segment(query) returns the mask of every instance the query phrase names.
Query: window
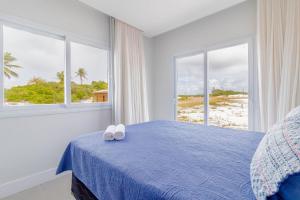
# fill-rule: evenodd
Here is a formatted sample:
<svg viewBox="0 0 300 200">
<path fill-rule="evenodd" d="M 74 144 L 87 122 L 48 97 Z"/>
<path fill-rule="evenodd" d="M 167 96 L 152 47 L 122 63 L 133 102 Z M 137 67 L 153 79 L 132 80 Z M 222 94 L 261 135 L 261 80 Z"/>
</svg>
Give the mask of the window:
<svg viewBox="0 0 300 200">
<path fill-rule="evenodd" d="M 62 104 L 64 101 L 64 81 L 60 74 L 64 74 L 65 48 L 65 44 L 63 40 L 56 39 L 4 26 L 3 29 L 4 72 L 4 101 L 5 105 L 19 105 L 42 104 Z"/>
<path fill-rule="evenodd" d="M 248 43 L 207 51 L 194 56 L 189 56 L 176 58 L 176 98 L 177 102 L 176 107 L 176 116 L 177 120 L 182 121 L 199 123 L 203 123 L 207 125 L 213 125 L 226 128 L 244 129 L 248 129 L 249 114 L 248 112 L 249 104 L 248 106 L 249 97 L 248 93 L 249 61 L 249 47 Z"/>
<path fill-rule="evenodd" d="M 209 118 L 208 120 L 209 124 L 221 127 L 241 129 L 248 129 L 248 58 L 248 44 L 243 44 L 237 46 L 210 51 L 208 53 L 208 57 L 209 97 Z"/>
<path fill-rule="evenodd" d="M 107 47 L 103 48 L 99 48 L 97 42 L 87 41 L 83 39 L 53 34 L 46 31 L 42 31 L 18 25 L 4 24 L 0 21 L 0 55 L 3 55 L 3 59 L 0 65 L 0 109 L 5 109 L 25 107 L 41 105 L 38 107 L 50 105 L 60 105 L 77 106 L 74 104 L 82 104 L 99 105 L 104 103 L 109 104 L 109 51 Z M 80 43 L 74 42 L 79 40 Z"/>
<path fill-rule="evenodd" d="M 104 50 L 85 45 L 80 44 L 72 42 L 71 45 L 71 67 L 72 81 L 71 85 L 72 89 L 72 103 L 79 103 L 107 102 L 108 100 L 108 52 Z"/>
<path fill-rule="evenodd" d="M 199 123 L 204 124 L 204 54 L 199 54 L 197 55 L 186 57 L 176 59 L 177 79 L 177 120 L 181 121 Z"/>
</svg>

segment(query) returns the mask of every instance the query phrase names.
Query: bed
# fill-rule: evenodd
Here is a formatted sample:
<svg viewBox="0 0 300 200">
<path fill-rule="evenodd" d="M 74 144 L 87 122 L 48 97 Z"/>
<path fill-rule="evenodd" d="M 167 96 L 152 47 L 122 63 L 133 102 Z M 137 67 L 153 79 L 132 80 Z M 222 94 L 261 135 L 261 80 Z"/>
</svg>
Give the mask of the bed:
<svg viewBox="0 0 300 200">
<path fill-rule="evenodd" d="M 103 141 L 101 132 L 87 134 L 72 141 L 67 147 L 57 170 L 58 174 L 71 169 L 73 176 L 73 184 L 72 189 L 77 195 L 84 195 L 76 189 L 76 184 L 90 192 L 91 199 L 106 200 L 135 200 L 139 199 L 156 200 L 162 199 L 169 200 L 256 200 L 251 188 L 250 175 L 250 162 L 257 147 L 263 136 L 262 133 L 219 128 L 211 126 L 207 127 L 200 125 L 168 121 L 155 121 L 146 123 L 128 126 L 126 128 L 126 138 L 122 141 Z"/>
</svg>

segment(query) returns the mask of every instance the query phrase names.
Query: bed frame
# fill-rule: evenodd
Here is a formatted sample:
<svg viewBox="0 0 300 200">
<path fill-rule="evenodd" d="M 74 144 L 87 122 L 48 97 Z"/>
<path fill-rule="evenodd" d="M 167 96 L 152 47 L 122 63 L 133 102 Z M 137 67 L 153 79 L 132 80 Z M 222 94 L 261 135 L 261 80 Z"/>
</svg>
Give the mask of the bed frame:
<svg viewBox="0 0 300 200">
<path fill-rule="evenodd" d="M 76 200 L 98 200 L 84 184 L 73 174 L 72 175 L 72 184 L 71 189 L 72 193 Z"/>
</svg>

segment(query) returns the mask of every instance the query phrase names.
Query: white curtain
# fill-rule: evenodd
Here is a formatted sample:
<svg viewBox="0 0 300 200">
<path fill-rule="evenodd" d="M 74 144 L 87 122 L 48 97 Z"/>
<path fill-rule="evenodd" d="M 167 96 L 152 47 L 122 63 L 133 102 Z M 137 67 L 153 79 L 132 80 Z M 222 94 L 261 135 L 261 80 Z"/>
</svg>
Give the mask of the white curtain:
<svg viewBox="0 0 300 200">
<path fill-rule="evenodd" d="M 139 30 L 120 21 L 115 19 L 114 22 L 114 86 L 115 93 L 114 98 L 114 113 L 115 123 L 120 123 L 131 124 L 144 122 L 149 120 L 146 85 L 145 66 L 145 60 L 143 38 L 143 33 Z"/>
<path fill-rule="evenodd" d="M 300 0 L 258 0 L 258 23 L 259 57 L 260 100 L 261 120 L 261 126 L 263 130 L 266 130 L 278 121 L 282 120 L 287 113 L 293 108 L 300 104 Z"/>
</svg>

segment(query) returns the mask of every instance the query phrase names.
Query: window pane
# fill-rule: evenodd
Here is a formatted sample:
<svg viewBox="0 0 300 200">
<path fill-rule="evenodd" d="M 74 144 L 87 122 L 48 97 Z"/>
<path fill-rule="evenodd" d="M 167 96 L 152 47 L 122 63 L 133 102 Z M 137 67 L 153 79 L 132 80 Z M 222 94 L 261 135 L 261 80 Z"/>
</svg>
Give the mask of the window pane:
<svg viewBox="0 0 300 200">
<path fill-rule="evenodd" d="M 244 44 L 236 46 L 208 52 L 209 88 L 209 124 L 227 128 L 248 129 L 248 44 Z"/>
<path fill-rule="evenodd" d="M 192 56 L 176 59 L 177 77 L 177 120 L 179 121 L 199 123 L 204 123 L 204 57 L 203 53 L 198 55 Z"/>
<path fill-rule="evenodd" d="M 48 37 L 27 32 L 4 26 L 4 86 L 5 90 L 4 99 L 5 105 L 19 105 L 42 104 L 59 104 L 64 102 L 64 86 L 63 77 L 65 65 L 65 54 L 64 52 L 65 48 L 64 41 Z"/>
<path fill-rule="evenodd" d="M 108 102 L 108 51 L 106 50 L 96 48 L 89 46 L 71 42 L 71 65 L 72 81 L 71 85 L 72 91 L 72 102 L 77 103 Z"/>
</svg>

